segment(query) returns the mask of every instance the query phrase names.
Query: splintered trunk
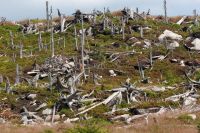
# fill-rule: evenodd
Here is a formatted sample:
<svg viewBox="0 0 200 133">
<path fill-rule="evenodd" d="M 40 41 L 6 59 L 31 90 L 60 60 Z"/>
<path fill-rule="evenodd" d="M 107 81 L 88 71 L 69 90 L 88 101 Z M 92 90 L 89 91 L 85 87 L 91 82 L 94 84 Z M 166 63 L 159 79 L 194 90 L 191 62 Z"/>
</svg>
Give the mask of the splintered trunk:
<svg viewBox="0 0 200 133">
<path fill-rule="evenodd" d="M 52 26 L 51 29 L 51 56 L 54 57 L 55 55 L 54 42 L 53 28 Z"/>
<path fill-rule="evenodd" d="M 63 46 L 65 49 L 66 45 L 66 37 L 64 35 L 63 42 Z"/>
<path fill-rule="evenodd" d="M 104 16 L 103 21 L 103 30 L 107 29 L 106 28 L 106 21 Z"/>
<path fill-rule="evenodd" d="M 11 30 L 10 33 L 11 46 L 12 50 L 14 47 L 14 45 L 13 34 Z"/>
<path fill-rule="evenodd" d="M 85 69 L 84 58 L 84 51 L 85 39 L 85 35 L 83 27 L 83 14 L 81 19 L 82 27 L 82 32 L 81 45 L 81 51 L 82 65 L 82 71 L 84 74 L 84 79 L 86 79 L 85 73 Z"/>
<path fill-rule="evenodd" d="M 49 20 L 49 4 L 47 0 L 46 3 L 46 13 L 47 25 L 47 31 L 49 28 L 50 23 Z"/>
<path fill-rule="evenodd" d="M 114 35 L 114 25 L 115 24 L 111 23 L 111 34 Z"/>
<path fill-rule="evenodd" d="M 16 54 L 14 52 L 12 58 L 13 62 L 16 62 Z"/>
<path fill-rule="evenodd" d="M 19 65 L 17 63 L 16 68 L 16 74 L 15 85 L 18 85 L 19 83 Z"/>
<path fill-rule="evenodd" d="M 0 84 L 4 83 L 3 82 L 3 77 L 4 76 L 0 75 Z"/>
<path fill-rule="evenodd" d="M 49 88 L 52 93 L 52 81 L 53 83 L 52 78 L 52 73 L 50 71 L 49 76 Z"/>
<path fill-rule="evenodd" d="M 78 50 L 78 44 L 77 33 L 76 26 L 74 26 L 74 30 L 75 40 L 75 48 L 77 52 Z"/>
<path fill-rule="evenodd" d="M 194 19 L 194 24 L 197 26 L 199 26 L 199 24 L 197 16 L 198 16 L 197 13 L 196 8 L 194 11 L 193 9 Z"/>
<path fill-rule="evenodd" d="M 56 105 L 54 105 L 52 115 L 52 119 L 51 124 L 53 124 L 54 123 L 54 119 L 56 111 Z"/>
<path fill-rule="evenodd" d="M 96 17 L 97 17 L 96 13 L 94 13 L 93 22 L 94 26 L 96 23 Z"/>
<path fill-rule="evenodd" d="M 151 68 L 153 66 L 152 53 L 152 47 L 150 45 L 150 62 Z"/>
<path fill-rule="evenodd" d="M 136 13 L 138 14 L 139 13 L 139 9 L 137 7 L 136 9 Z"/>
<path fill-rule="evenodd" d="M 10 94 L 9 93 L 11 92 L 10 81 L 8 77 L 6 77 L 6 85 L 5 87 L 6 93 Z"/>
<path fill-rule="evenodd" d="M 39 32 L 38 43 L 38 47 L 40 52 L 42 48 L 42 39 L 41 32 Z"/>
<path fill-rule="evenodd" d="M 142 82 L 145 78 L 144 73 L 144 71 L 141 65 L 140 64 L 139 60 L 137 60 L 138 66 L 139 71 Z"/>
<path fill-rule="evenodd" d="M 32 49 L 30 52 L 30 55 L 32 58 L 33 54 Z"/>
<path fill-rule="evenodd" d="M 125 24 L 123 16 L 122 18 L 122 35 L 123 41 L 125 38 Z"/>
<path fill-rule="evenodd" d="M 168 23 L 167 12 L 167 4 L 166 0 L 164 0 L 164 10 L 165 18 L 165 22 Z"/>
<path fill-rule="evenodd" d="M 143 34 L 143 27 L 141 25 L 140 30 L 140 37 L 143 38 L 144 37 Z"/>
<path fill-rule="evenodd" d="M 20 44 L 20 59 L 24 58 L 23 57 L 23 44 Z"/>
<path fill-rule="evenodd" d="M 61 28 L 61 32 L 64 32 L 65 22 L 66 20 L 62 14 L 60 18 Z"/>
</svg>

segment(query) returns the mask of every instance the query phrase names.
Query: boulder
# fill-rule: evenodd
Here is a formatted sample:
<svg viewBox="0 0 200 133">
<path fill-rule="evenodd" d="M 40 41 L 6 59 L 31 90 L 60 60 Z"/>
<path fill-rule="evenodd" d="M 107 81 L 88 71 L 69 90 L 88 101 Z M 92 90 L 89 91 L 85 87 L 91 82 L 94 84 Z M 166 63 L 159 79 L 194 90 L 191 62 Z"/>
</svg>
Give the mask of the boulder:
<svg viewBox="0 0 200 133">
<path fill-rule="evenodd" d="M 191 44 L 193 44 L 193 47 L 190 48 L 193 50 L 200 50 L 200 39 L 197 38 L 193 40 Z"/>
<path fill-rule="evenodd" d="M 37 94 L 29 94 L 27 97 L 27 99 L 32 100 L 36 98 L 37 96 Z"/>
<path fill-rule="evenodd" d="M 44 115 L 51 115 L 53 111 L 51 110 L 53 109 L 48 108 L 42 111 L 43 116 Z"/>
<path fill-rule="evenodd" d="M 114 77 L 117 76 L 115 72 L 113 71 L 115 70 L 109 70 L 110 76 Z"/>
<path fill-rule="evenodd" d="M 158 38 L 160 42 L 163 42 L 165 38 L 170 38 L 168 39 L 180 41 L 182 40 L 182 36 L 175 33 L 171 31 L 167 30 L 166 30 L 162 33 L 164 34 L 161 34 Z"/>
<path fill-rule="evenodd" d="M 194 120 L 196 120 L 197 116 L 194 114 L 188 114 L 189 118 L 190 117 Z"/>
<path fill-rule="evenodd" d="M 186 106 L 196 104 L 197 99 L 192 97 L 188 97 L 186 98 L 185 99 L 183 105 Z"/>
</svg>

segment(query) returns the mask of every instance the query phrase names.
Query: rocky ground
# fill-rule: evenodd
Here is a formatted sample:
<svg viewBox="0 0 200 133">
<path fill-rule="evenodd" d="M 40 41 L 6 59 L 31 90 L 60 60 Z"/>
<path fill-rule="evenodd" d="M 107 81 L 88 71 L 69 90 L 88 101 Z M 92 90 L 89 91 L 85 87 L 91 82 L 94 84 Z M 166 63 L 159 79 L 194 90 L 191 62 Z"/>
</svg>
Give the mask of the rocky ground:
<svg viewBox="0 0 200 133">
<path fill-rule="evenodd" d="M 169 23 L 164 22 L 163 16 L 151 16 L 147 14 L 132 13 L 127 9 L 113 13 L 108 11 L 104 13 L 98 11 L 94 12 L 92 16 L 77 11 L 73 17 L 67 17 L 61 16 L 52 20 L 49 30 L 46 20 L 36 20 L 22 21 L 15 24 L 8 22 L 1 22 L 0 31 L 0 110 L 0 122 L 4 132 L 38 132 L 121 132 L 197 132 L 200 128 L 200 118 L 198 113 L 200 109 L 199 100 L 200 72 L 199 74 L 200 60 L 200 36 L 198 18 L 192 17 L 179 17 L 169 18 Z"/>
</svg>

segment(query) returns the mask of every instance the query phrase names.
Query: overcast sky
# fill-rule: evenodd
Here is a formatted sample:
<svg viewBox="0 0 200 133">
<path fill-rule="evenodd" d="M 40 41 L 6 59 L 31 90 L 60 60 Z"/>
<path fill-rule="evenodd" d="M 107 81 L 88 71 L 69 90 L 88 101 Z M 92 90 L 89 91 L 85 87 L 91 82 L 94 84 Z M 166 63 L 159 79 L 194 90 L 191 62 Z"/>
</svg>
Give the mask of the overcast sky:
<svg viewBox="0 0 200 133">
<path fill-rule="evenodd" d="M 103 10 L 104 7 L 108 7 L 111 9 L 109 10 L 114 10 L 121 9 L 126 6 L 130 8 L 135 9 L 137 6 L 141 12 L 141 10 L 148 11 L 146 10 L 151 9 L 151 14 L 156 15 L 162 15 L 164 11 L 163 10 L 163 0 L 49 0 L 50 3 L 53 7 L 54 11 L 54 15 L 57 15 L 56 8 L 60 9 L 63 14 L 67 15 L 71 15 L 76 9 L 80 9 L 81 11 L 88 12 L 94 9 Z M 0 17 L 5 17 L 10 20 L 17 20 L 29 18 L 45 18 L 45 1 L 47 0 L 0 0 Z M 200 10 L 198 10 L 200 5 L 200 0 L 167 0 L 168 14 L 168 15 L 172 16 L 179 15 L 191 15 L 193 11 L 193 9 L 197 9 L 198 13 L 200 13 Z"/>
</svg>

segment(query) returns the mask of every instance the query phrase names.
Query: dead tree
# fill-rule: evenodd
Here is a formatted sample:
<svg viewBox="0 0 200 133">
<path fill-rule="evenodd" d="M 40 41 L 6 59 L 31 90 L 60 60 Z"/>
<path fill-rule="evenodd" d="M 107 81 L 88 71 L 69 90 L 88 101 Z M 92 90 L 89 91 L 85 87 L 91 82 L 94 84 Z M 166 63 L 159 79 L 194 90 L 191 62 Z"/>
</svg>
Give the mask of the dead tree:
<svg viewBox="0 0 200 133">
<path fill-rule="evenodd" d="M 20 43 L 20 59 L 24 58 L 23 57 L 23 45 L 24 44 Z"/>
<path fill-rule="evenodd" d="M 197 27 L 199 24 L 198 20 L 197 15 L 198 17 L 197 13 L 196 8 L 194 11 L 193 9 L 194 19 L 194 23 Z"/>
<path fill-rule="evenodd" d="M 52 6 L 51 9 L 51 16 L 50 14 L 51 20 L 51 42 L 50 40 L 51 46 L 51 56 L 54 57 L 55 55 L 54 42 L 54 36 L 53 31 L 54 27 L 53 29 L 52 18 Z"/>
<path fill-rule="evenodd" d="M 40 52 L 42 48 L 42 39 L 41 32 L 39 32 L 38 43 L 38 47 Z"/>
<path fill-rule="evenodd" d="M 53 88 L 52 85 L 53 84 L 52 73 L 50 71 L 48 75 L 49 79 L 49 88 L 52 93 Z"/>
<path fill-rule="evenodd" d="M 153 66 L 152 53 L 152 46 L 150 44 L 150 62 L 151 68 Z"/>
<path fill-rule="evenodd" d="M 49 18 L 49 3 L 50 2 L 46 1 L 46 13 L 47 25 L 47 30 L 48 30 L 50 25 Z"/>
<path fill-rule="evenodd" d="M 58 8 L 57 11 L 58 9 L 58 14 L 60 21 L 60 31 L 61 33 L 64 32 L 64 28 L 65 22 L 64 14 L 61 14 L 60 10 Z"/>
<path fill-rule="evenodd" d="M 16 72 L 15 85 L 18 85 L 20 81 L 18 80 L 20 80 L 19 77 L 19 65 L 17 63 L 16 68 Z"/>
<path fill-rule="evenodd" d="M 167 4 L 166 0 L 164 0 L 164 10 L 165 18 L 165 22 L 168 23 L 167 12 Z"/>
<path fill-rule="evenodd" d="M 139 10 L 140 9 L 136 8 L 136 13 L 139 14 Z"/>
<path fill-rule="evenodd" d="M 63 42 L 63 46 L 65 49 L 66 45 L 66 37 L 64 35 Z"/>
<path fill-rule="evenodd" d="M 3 82 L 3 77 L 4 76 L 0 75 L 0 84 L 4 83 Z"/>
<path fill-rule="evenodd" d="M 17 54 L 13 53 L 12 60 L 14 62 L 16 62 L 16 55 Z"/>
<path fill-rule="evenodd" d="M 78 44 L 77 33 L 76 26 L 74 24 L 74 29 L 75 41 L 75 48 L 77 52 L 78 50 Z"/>
<path fill-rule="evenodd" d="M 123 41 L 125 38 L 125 24 L 123 16 L 122 18 L 122 35 Z"/>
<path fill-rule="evenodd" d="M 12 50 L 14 48 L 14 44 L 13 35 L 12 31 L 10 31 L 10 36 L 11 46 Z"/>
<path fill-rule="evenodd" d="M 141 25 L 140 30 L 140 37 L 143 38 L 144 37 L 143 34 L 143 27 Z"/>
<path fill-rule="evenodd" d="M 81 58 L 82 62 L 82 71 L 84 74 L 84 79 L 86 79 L 85 70 L 84 57 L 84 51 L 85 39 L 85 35 L 83 25 L 83 15 L 80 17 L 82 17 L 81 20 L 82 27 L 82 31 L 81 44 L 81 56 L 82 60 Z"/>
<path fill-rule="evenodd" d="M 6 84 L 5 89 L 7 94 L 8 92 L 8 95 L 11 91 L 11 88 L 10 81 L 8 77 L 6 77 Z"/>
</svg>

